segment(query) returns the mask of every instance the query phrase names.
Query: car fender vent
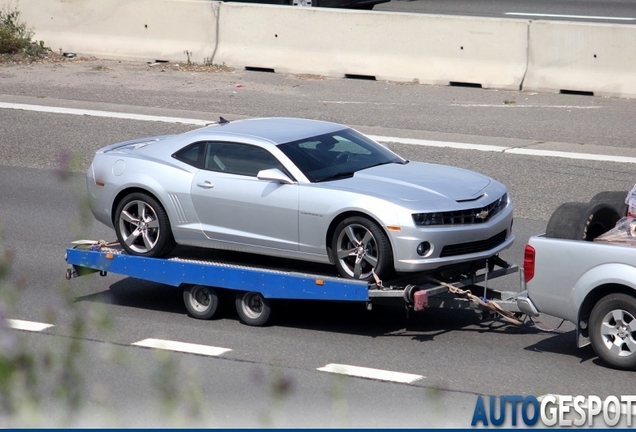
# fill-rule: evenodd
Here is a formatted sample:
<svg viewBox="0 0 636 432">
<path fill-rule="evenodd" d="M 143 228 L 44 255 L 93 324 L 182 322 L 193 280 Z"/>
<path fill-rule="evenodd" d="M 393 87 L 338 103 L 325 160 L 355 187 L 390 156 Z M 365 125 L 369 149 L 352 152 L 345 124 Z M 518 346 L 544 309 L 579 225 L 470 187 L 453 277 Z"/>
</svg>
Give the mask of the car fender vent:
<svg viewBox="0 0 636 432">
<path fill-rule="evenodd" d="M 188 222 L 187 219 L 185 212 L 183 208 L 177 195 L 175 194 L 168 194 L 168 196 L 178 219 L 178 222 L 183 224 Z"/>
</svg>

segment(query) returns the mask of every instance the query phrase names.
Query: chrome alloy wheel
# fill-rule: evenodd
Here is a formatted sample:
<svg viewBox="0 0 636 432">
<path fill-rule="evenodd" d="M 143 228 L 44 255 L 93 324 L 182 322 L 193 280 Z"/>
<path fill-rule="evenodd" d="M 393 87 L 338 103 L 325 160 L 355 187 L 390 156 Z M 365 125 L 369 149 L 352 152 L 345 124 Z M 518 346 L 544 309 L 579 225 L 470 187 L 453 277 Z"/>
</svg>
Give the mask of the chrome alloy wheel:
<svg viewBox="0 0 636 432">
<path fill-rule="evenodd" d="M 341 266 L 348 275 L 350 277 L 354 279 L 366 279 L 372 275 L 372 271 L 378 264 L 379 255 L 377 243 L 375 238 L 370 230 L 361 224 L 350 224 L 341 231 L 337 239 L 336 254 Z"/>
<path fill-rule="evenodd" d="M 161 233 L 160 226 L 157 215 L 153 207 L 141 200 L 134 200 L 129 203 L 122 209 L 119 220 L 119 230 L 123 239 L 130 249 L 138 253 L 145 253 L 154 249 L 160 237 Z"/>
<path fill-rule="evenodd" d="M 616 355 L 621 357 L 630 356 L 636 353 L 636 319 L 630 312 L 620 309 L 615 309 L 606 314 L 602 321 L 600 330 L 603 342 L 607 349 Z"/>
</svg>

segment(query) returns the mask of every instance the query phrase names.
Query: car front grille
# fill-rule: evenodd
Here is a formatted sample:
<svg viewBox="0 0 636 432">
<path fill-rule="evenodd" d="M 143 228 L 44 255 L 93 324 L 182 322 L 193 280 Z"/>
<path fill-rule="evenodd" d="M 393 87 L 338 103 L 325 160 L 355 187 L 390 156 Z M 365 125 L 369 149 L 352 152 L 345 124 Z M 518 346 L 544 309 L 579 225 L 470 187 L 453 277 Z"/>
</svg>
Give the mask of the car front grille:
<svg viewBox="0 0 636 432">
<path fill-rule="evenodd" d="M 489 250 L 503 243 L 506 239 L 506 230 L 505 230 L 485 240 L 449 245 L 444 247 L 441 252 L 440 257 L 447 257 L 481 252 Z"/>
<path fill-rule="evenodd" d="M 506 205 L 508 201 L 506 193 L 500 198 L 487 206 L 476 208 L 453 211 L 413 214 L 413 220 L 417 226 L 459 225 L 485 223 L 501 211 Z"/>
</svg>

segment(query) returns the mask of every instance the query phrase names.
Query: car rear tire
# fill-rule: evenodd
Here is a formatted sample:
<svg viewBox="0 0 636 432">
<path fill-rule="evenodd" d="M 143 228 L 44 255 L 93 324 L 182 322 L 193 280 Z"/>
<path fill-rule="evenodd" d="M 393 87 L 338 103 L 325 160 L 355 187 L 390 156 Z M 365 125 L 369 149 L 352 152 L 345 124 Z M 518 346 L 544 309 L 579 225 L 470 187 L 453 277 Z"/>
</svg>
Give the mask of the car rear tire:
<svg viewBox="0 0 636 432">
<path fill-rule="evenodd" d="M 613 293 L 604 297 L 595 304 L 590 316 L 590 341 L 597 355 L 608 364 L 613 367 L 626 370 L 636 370 L 636 297 L 622 293 Z"/>
<path fill-rule="evenodd" d="M 390 243 L 386 235 L 377 223 L 365 217 L 359 216 L 353 216 L 344 220 L 336 227 L 332 241 L 332 249 L 336 266 L 342 276 L 350 279 L 369 280 L 373 279 L 373 271 L 381 278 L 389 276 L 393 271 L 393 255 Z"/>
<path fill-rule="evenodd" d="M 216 289 L 211 287 L 200 285 L 190 285 L 184 289 L 183 296 L 186 308 L 192 317 L 205 320 L 210 319 L 218 315 L 219 309 L 219 296 Z"/>
<path fill-rule="evenodd" d="M 621 218 L 627 215 L 628 206 L 625 201 L 629 191 L 602 191 L 595 195 L 590 201 L 592 203 L 602 203 L 607 204 L 613 207 L 617 212 Z"/>
<path fill-rule="evenodd" d="M 121 245 L 128 254 L 149 257 L 160 257 L 169 254 L 176 245 L 172 234 L 168 217 L 162 206 L 152 197 L 144 193 L 137 192 L 128 195 L 120 202 L 116 209 L 114 225 L 117 237 Z"/>
<path fill-rule="evenodd" d="M 560 205 L 551 216 L 548 222 L 545 235 L 546 237 L 576 240 L 582 240 L 591 241 L 595 238 L 615 227 L 616 222 L 621 218 L 614 208 L 608 204 L 571 202 Z"/>
<path fill-rule="evenodd" d="M 261 293 L 255 292 L 238 292 L 236 297 L 235 304 L 237 312 L 241 321 L 245 324 L 252 326 L 263 326 L 271 322 L 272 318 L 272 312 L 271 301 L 265 298 Z"/>
</svg>

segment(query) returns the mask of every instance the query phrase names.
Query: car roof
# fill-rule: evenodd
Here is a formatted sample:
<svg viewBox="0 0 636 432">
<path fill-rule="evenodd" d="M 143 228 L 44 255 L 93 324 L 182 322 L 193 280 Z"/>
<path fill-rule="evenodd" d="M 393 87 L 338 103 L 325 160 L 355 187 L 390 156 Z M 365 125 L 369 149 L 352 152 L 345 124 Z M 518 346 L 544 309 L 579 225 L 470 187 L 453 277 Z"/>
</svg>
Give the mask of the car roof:
<svg viewBox="0 0 636 432">
<path fill-rule="evenodd" d="M 271 118 L 256 118 L 232 121 L 225 123 L 219 123 L 191 132 L 194 133 L 205 133 L 226 134 L 234 136 L 241 136 L 260 139 L 269 141 L 275 144 L 281 144 L 301 139 L 341 130 L 348 129 L 348 127 L 340 124 L 317 120 L 294 118 L 273 117 Z"/>
</svg>

